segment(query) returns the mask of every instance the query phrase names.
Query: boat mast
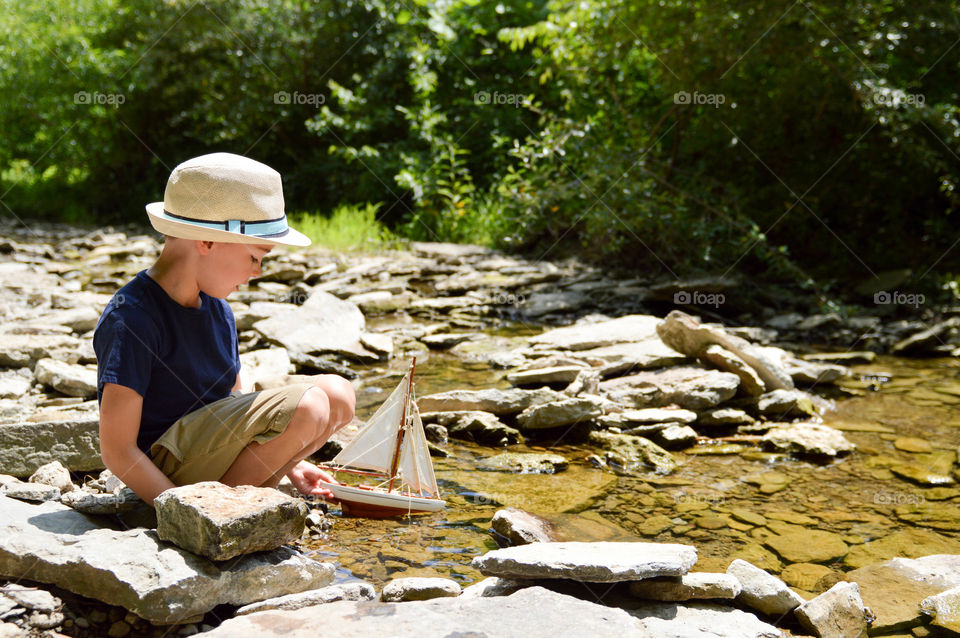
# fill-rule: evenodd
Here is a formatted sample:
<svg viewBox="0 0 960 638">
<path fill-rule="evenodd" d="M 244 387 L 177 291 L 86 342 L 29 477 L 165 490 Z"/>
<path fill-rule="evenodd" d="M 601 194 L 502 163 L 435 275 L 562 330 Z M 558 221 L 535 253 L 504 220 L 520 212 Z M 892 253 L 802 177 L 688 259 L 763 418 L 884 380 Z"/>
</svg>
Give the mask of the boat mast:
<svg viewBox="0 0 960 638">
<path fill-rule="evenodd" d="M 401 422 L 395 450 L 391 463 L 390 479 L 388 486 L 388 492 L 392 492 L 394 481 L 396 477 L 401 447 L 405 433 L 406 427 L 407 409 L 412 391 L 412 387 L 416 357 L 413 357 L 409 374 L 409 382 L 403 406 Z"/>
</svg>

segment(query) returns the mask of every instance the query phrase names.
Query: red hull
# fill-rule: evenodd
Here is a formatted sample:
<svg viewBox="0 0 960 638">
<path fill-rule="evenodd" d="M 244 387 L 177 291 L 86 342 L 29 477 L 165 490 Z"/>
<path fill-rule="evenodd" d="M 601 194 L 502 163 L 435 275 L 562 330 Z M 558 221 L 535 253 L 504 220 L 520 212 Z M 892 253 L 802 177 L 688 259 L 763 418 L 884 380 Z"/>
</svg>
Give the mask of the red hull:
<svg viewBox="0 0 960 638">
<path fill-rule="evenodd" d="M 390 518 L 410 514 L 431 513 L 426 510 L 422 510 L 405 507 L 401 508 L 387 507 L 355 502 L 351 502 L 339 500 L 344 515 L 369 518 Z"/>
</svg>

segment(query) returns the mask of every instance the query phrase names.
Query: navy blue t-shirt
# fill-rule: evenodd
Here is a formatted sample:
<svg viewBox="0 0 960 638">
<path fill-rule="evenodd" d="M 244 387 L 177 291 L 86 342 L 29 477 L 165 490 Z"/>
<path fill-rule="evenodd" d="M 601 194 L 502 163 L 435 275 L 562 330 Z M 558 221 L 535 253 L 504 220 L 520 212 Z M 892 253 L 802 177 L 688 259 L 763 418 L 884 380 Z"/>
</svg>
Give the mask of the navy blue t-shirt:
<svg viewBox="0 0 960 638">
<path fill-rule="evenodd" d="M 185 414 L 230 395 L 240 369 L 237 334 L 233 313 L 226 301 L 200 293 L 201 308 L 187 308 L 174 301 L 158 283 L 142 271 L 115 294 L 101 316 L 94 334 L 94 347 L 98 362 L 98 402 L 102 399 L 104 383 L 112 383 L 131 388 L 144 398 L 137 446 L 149 455 L 149 447 L 174 423 Z"/>
</svg>

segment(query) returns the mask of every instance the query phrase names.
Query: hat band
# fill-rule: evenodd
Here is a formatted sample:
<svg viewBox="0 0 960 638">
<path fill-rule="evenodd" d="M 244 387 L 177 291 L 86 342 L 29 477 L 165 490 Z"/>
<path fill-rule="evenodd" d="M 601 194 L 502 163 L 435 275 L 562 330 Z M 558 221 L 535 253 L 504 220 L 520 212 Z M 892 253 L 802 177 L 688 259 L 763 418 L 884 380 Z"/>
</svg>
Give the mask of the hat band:
<svg viewBox="0 0 960 638">
<path fill-rule="evenodd" d="M 285 216 L 276 219 L 260 221 L 228 220 L 220 222 L 214 222 L 177 215 L 164 210 L 165 215 L 175 219 L 187 222 L 193 225 L 256 237 L 266 237 L 286 234 L 289 230 Z"/>
</svg>

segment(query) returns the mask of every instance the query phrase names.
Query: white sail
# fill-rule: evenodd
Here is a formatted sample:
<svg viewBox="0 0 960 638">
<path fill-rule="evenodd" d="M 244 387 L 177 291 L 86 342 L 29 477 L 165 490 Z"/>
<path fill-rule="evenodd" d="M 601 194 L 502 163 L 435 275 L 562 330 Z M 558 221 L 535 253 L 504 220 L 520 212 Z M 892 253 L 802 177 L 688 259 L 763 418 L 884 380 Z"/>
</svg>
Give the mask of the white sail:
<svg viewBox="0 0 960 638">
<path fill-rule="evenodd" d="M 407 428 L 401 447 L 400 462 L 398 468 L 398 473 L 404 483 L 410 486 L 412 490 L 422 496 L 437 497 L 439 492 L 434 473 L 427 442 L 418 410 L 415 402 L 411 401 L 410 409 L 411 413 Z"/>
<path fill-rule="evenodd" d="M 351 442 L 334 458 L 333 462 L 342 466 L 388 473 L 390 472 L 402 421 L 405 401 L 408 397 L 409 371 L 395 389 Z"/>
</svg>

